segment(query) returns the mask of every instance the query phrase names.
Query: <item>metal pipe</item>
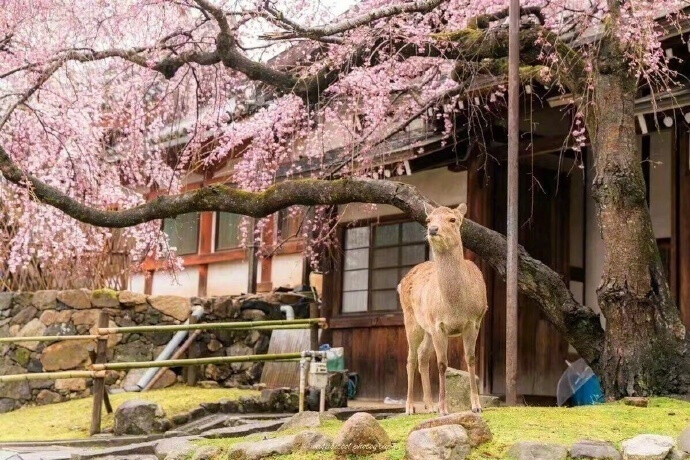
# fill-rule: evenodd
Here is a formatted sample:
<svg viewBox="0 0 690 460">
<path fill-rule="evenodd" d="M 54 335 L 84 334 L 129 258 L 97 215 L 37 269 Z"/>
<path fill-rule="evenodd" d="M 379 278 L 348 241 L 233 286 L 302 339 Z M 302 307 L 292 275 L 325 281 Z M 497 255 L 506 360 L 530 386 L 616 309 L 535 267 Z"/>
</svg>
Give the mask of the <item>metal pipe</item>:
<svg viewBox="0 0 690 460">
<path fill-rule="evenodd" d="M 66 371 L 64 372 L 52 372 L 34 373 L 16 374 L 0 376 L 0 383 L 7 382 L 16 382 L 38 380 L 55 380 L 77 378 L 94 378 L 100 375 L 98 372 L 92 371 Z"/>
<path fill-rule="evenodd" d="M 15 337 L 6 337 L 0 338 L 0 343 L 8 343 L 31 342 L 45 342 L 52 341 L 75 340 L 95 340 L 99 338 L 99 335 L 67 335 L 63 336 L 37 336 Z"/>
<path fill-rule="evenodd" d="M 166 331 L 199 330 L 231 329 L 244 330 L 249 330 L 262 328 L 269 329 L 276 329 L 282 326 L 320 324 L 326 328 L 326 318 L 311 318 L 309 319 L 281 320 L 253 321 L 218 323 L 203 323 L 191 324 L 169 325 L 147 326 L 132 326 L 124 327 L 98 328 L 98 334 L 128 333 L 155 332 Z"/>
<path fill-rule="evenodd" d="M 299 407 L 298 409 L 300 413 L 304 411 L 305 395 L 307 378 L 307 374 L 311 357 L 307 352 L 302 352 L 299 367 Z"/>
<path fill-rule="evenodd" d="M 163 361 L 168 359 L 180 345 L 187 335 L 188 334 L 188 330 L 177 331 L 170 341 L 156 358 L 155 361 Z M 156 375 L 161 368 L 149 368 L 142 376 L 136 384 L 136 385 L 140 390 L 145 388 L 148 384 Z M 192 311 L 191 316 L 199 320 L 204 314 L 204 308 L 199 306 Z M 190 324 L 189 318 L 184 324 Z"/>
<path fill-rule="evenodd" d="M 517 282 L 518 270 L 518 226 L 519 160 L 518 156 L 519 144 L 519 37 L 520 0 L 510 0 L 509 11 L 509 44 L 508 87 L 508 146 L 507 225 L 506 295 L 506 404 L 511 405 L 517 404 L 518 330 L 518 286 Z"/>
<path fill-rule="evenodd" d="M 191 366 L 207 364 L 250 362 L 279 361 L 296 361 L 300 359 L 301 353 L 283 353 L 281 354 L 248 355 L 212 357 L 189 359 L 182 359 L 158 361 L 127 362 L 115 363 L 93 364 L 90 368 L 95 371 L 106 370 L 122 370 L 157 367 L 174 367 Z"/>
<path fill-rule="evenodd" d="M 201 332 L 202 331 L 198 330 L 192 332 L 185 342 L 175 352 L 171 357 L 171 359 L 178 359 L 191 345 Z M 154 377 L 148 383 L 141 391 L 146 391 L 151 389 L 155 384 L 162 376 L 167 368 L 160 368 Z"/>
<path fill-rule="evenodd" d="M 286 320 L 294 320 L 295 318 L 294 308 L 292 306 L 288 305 L 281 305 L 280 307 L 280 311 L 286 314 Z"/>
</svg>

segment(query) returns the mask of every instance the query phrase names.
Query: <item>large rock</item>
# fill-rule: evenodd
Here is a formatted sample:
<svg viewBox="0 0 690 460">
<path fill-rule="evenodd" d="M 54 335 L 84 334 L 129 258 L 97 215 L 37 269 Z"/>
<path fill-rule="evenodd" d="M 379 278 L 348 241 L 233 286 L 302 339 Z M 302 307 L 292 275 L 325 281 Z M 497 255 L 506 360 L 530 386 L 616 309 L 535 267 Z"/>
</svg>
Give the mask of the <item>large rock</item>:
<svg viewBox="0 0 690 460">
<path fill-rule="evenodd" d="M 57 305 L 57 291 L 53 290 L 40 290 L 34 292 L 33 300 L 33 304 L 36 308 L 40 310 L 44 310 L 55 309 Z"/>
<path fill-rule="evenodd" d="M 582 440 L 574 444 L 571 449 L 570 456 L 573 459 L 596 459 L 619 460 L 622 458 L 620 454 L 613 444 L 608 442 L 588 440 Z"/>
<path fill-rule="evenodd" d="M 446 393 L 450 413 L 471 410 L 470 389 L 470 377 L 468 372 L 448 367 L 446 371 L 446 382 L 447 388 Z M 479 377 L 475 376 L 477 387 L 479 384 Z"/>
<path fill-rule="evenodd" d="M 468 436 L 466 430 L 459 425 L 445 425 L 441 426 L 418 430 L 411 432 L 408 438 L 406 446 L 406 458 L 409 460 L 460 460 L 466 458 L 469 454 L 471 449 Z"/>
<path fill-rule="evenodd" d="M 163 314 L 171 317 L 180 321 L 184 321 L 189 317 L 191 310 L 191 304 L 189 299 L 184 297 L 165 295 L 160 296 L 150 296 L 148 299 L 150 305 L 155 309 L 159 311 Z"/>
<path fill-rule="evenodd" d="M 643 434 L 622 442 L 623 454 L 623 460 L 664 460 L 676 443 L 670 436 L 665 436 L 649 434 Z"/>
<path fill-rule="evenodd" d="M 34 318 L 22 327 L 16 336 L 25 337 L 30 337 L 43 336 L 46 330 L 46 327 L 38 318 Z M 30 350 L 35 351 L 38 347 L 40 343 L 38 342 L 18 342 L 17 344 L 20 346 Z"/>
<path fill-rule="evenodd" d="M 8 398 L 0 398 L 0 413 L 6 413 L 11 411 L 15 409 L 16 403 L 16 401 L 12 399 Z"/>
<path fill-rule="evenodd" d="M 100 314 L 100 310 L 94 309 L 87 309 L 73 312 L 71 319 L 75 326 L 81 325 L 85 325 L 92 326 L 97 324 Z"/>
<path fill-rule="evenodd" d="M 257 441 L 247 442 L 242 442 L 231 446 L 228 451 L 227 460 L 257 460 L 272 456 L 288 454 L 292 452 L 295 435 Z"/>
<path fill-rule="evenodd" d="M 137 293 L 129 291 L 120 291 L 118 297 L 120 303 L 124 306 L 130 308 L 134 307 L 137 305 L 142 305 L 147 303 L 145 294 Z"/>
<path fill-rule="evenodd" d="M 90 291 L 86 289 L 74 289 L 72 290 L 65 290 L 57 293 L 57 300 L 70 308 L 79 309 L 87 309 L 91 308 L 91 303 L 90 299 L 91 295 Z"/>
<path fill-rule="evenodd" d="M 21 309 L 18 313 L 14 315 L 10 321 L 9 325 L 23 325 L 27 323 L 35 316 L 37 312 L 36 308 L 32 306 L 28 306 Z"/>
<path fill-rule="evenodd" d="M 95 349 L 95 344 L 91 341 L 72 340 L 54 343 L 45 348 L 40 358 L 44 371 L 54 371 L 74 369 L 80 367 L 89 362 L 89 351 Z"/>
<path fill-rule="evenodd" d="M 686 452 L 690 452 L 690 425 L 681 432 L 678 438 L 677 443 L 677 447 L 682 451 Z"/>
<path fill-rule="evenodd" d="M 70 321 L 73 313 L 71 310 L 64 310 L 60 311 L 52 310 L 44 310 L 40 317 L 41 322 L 48 326 L 55 324 L 59 324 L 66 323 Z"/>
<path fill-rule="evenodd" d="M 337 455 L 367 455 L 384 451 L 391 447 L 391 441 L 388 435 L 382 427 L 371 414 L 363 412 L 356 413 L 347 420 L 335 438 L 333 446 Z"/>
<path fill-rule="evenodd" d="M 28 381 L 16 381 L 14 382 L 4 382 L 0 383 L 0 398 L 15 400 L 27 400 L 31 398 L 31 389 Z M 2 371 L 0 374 L 5 375 L 22 374 L 26 373 L 26 370 L 19 366 L 11 365 L 2 366 Z"/>
<path fill-rule="evenodd" d="M 11 306 L 12 302 L 13 294 L 12 292 L 0 292 L 0 311 L 9 310 Z"/>
<path fill-rule="evenodd" d="M 486 421 L 478 414 L 467 411 L 440 417 L 424 421 L 414 427 L 412 431 L 446 425 L 460 425 L 467 431 L 470 445 L 474 447 L 492 440 L 492 433 Z"/>
<path fill-rule="evenodd" d="M 325 435 L 317 431 L 304 431 L 294 436 L 293 449 L 292 447 L 293 452 L 302 452 L 325 451 L 330 450 L 332 446 L 332 440 Z"/>
<path fill-rule="evenodd" d="M 86 379 L 80 378 L 69 378 L 67 379 L 62 379 L 56 380 L 55 385 L 55 389 L 68 392 L 81 392 L 87 389 L 87 383 Z"/>
<path fill-rule="evenodd" d="M 92 292 L 91 299 L 91 303 L 93 307 L 100 308 L 114 308 L 119 307 L 118 292 L 111 289 L 99 289 Z"/>
<path fill-rule="evenodd" d="M 54 403 L 61 402 L 62 398 L 59 394 L 54 392 L 47 389 L 43 389 L 39 391 L 36 397 L 36 404 L 39 405 L 53 404 Z"/>
<path fill-rule="evenodd" d="M 163 439 L 156 443 L 154 450 L 155 454 L 158 458 L 169 460 L 187 460 L 197 447 L 190 441 L 195 438 L 189 437 L 175 437 L 171 438 Z"/>
<path fill-rule="evenodd" d="M 147 361 L 152 359 L 153 355 L 153 351 L 151 347 L 140 340 L 117 345 L 114 349 L 114 356 L 113 361 L 118 362 L 124 362 Z"/>
<path fill-rule="evenodd" d="M 177 376 L 175 372 L 170 369 L 165 369 L 162 376 L 155 382 L 151 389 L 159 389 L 169 387 L 173 385 L 177 382 Z"/>
<path fill-rule="evenodd" d="M 131 400 L 124 403 L 118 407 L 115 413 L 114 435 L 134 435 L 160 433 L 165 431 L 170 428 L 170 423 L 165 417 L 165 413 L 161 407 L 157 404 L 152 402 L 140 400 Z"/>
<path fill-rule="evenodd" d="M 327 412 L 323 413 L 312 411 L 303 411 L 305 412 L 298 413 L 294 415 L 280 427 L 278 431 L 282 431 L 303 428 L 316 428 L 321 426 L 325 421 L 338 419 L 332 414 Z"/>
<path fill-rule="evenodd" d="M 507 458 L 518 460 L 566 460 L 569 451 L 564 447 L 560 445 L 536 442 L 520 442 L 513 445 L 509 450 Z"/>
</svg>

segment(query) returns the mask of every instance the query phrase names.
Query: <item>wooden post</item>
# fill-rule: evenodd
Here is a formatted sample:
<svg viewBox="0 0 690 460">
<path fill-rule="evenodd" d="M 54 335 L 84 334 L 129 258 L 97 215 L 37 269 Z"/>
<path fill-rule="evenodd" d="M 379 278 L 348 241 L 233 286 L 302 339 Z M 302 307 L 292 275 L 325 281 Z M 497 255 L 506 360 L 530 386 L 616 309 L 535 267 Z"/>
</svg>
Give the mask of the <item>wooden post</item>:
<svg viewBox="0 0 690 460">
<path fill-rule="evenodd" d="M 310 351 L 317 351 L 319 346 L 319 341 L 318 337 L 319 331 L 319 324 L 315 323 L 311 325 L 310 332 Z M 309 304 L 310 314 L 310 318 L 319 318 L 319 312 L 318 303 L 315 301 Z"/>
<path fill-rule="evenodd" d="M 198 378 L 198 374 L 199 366 L 192 366 L 188 368 L 187 367 L 186 380 L 188 386 L 195 386 L 197 382 Z M 189 359 L 197 358 L 199 354 L 199 347 L 198 343 L 190 343 L 188 355 Z M 192 315 L 189 318 L 189 324 L 197 324 L 197 318 Z"/>
<path fill-rule="evenodd" d="M 508 153 L 507 230 L 506 295 L 506 405 L 516 405 L 517 401 L 518 338 L 518 255 L 517 249 L 518 241 L 518 206 L 519 176 L 518 172 L 519 124 L 519 38 L 520 0 L 510 0 L 509 11 L 509 49 L 508 82 Z"/>
<path fill-rule="evenodd" d="M 105 372 L 103 372 L 93 379 L 93 405 L 90 431 L 90 435 L 101 433 L 101 425 L 102 409 L 105 391 Z M 95 364 L 102 364 L 106 362 L 107 344 L 108 335 L 103 335 L 98 338 L 96 346 L 96 355 Z M 99 315 L 98 324 L 99 329 L 108 327 L 108 316 L 105 311 L 101 311 Z"/>
</svg>

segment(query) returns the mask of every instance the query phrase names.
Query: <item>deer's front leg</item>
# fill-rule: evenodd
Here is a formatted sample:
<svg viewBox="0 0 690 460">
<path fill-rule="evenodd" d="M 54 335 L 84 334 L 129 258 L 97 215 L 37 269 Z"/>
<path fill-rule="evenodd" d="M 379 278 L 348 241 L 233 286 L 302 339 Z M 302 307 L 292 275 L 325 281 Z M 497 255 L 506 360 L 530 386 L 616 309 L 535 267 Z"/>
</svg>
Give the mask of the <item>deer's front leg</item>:
<svg viewBox="0 0 690 460">
<path fill-rule="evenodd" d="M 448 409 L 446 399 L 446 372 L 448 365 L 447 355 L 448 343 L 448 338 L 446 334 L 436 331 L 432 336 L 432 340 L 437 358 L 437 363 L 439 375 L 439 413 L 442 415 L 448 415 Z"/>
</svg>

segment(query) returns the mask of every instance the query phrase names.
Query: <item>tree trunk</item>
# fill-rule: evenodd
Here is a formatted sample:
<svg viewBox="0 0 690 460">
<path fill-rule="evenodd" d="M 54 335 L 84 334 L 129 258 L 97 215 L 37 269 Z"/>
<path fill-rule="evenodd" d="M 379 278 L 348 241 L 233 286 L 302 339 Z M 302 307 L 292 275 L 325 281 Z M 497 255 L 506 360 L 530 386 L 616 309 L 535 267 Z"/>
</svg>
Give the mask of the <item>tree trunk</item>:
<svg viewBox="0 0 690 460">
<path fill-rule="evenodd" d="M 635 131 L 634 104 L 637 82 L 628 70 L 613 71 L 609 68 L 594 75 L 594 98 L 587 121 L 595 156 L 595 177 L 592 185 L 598 211 L 600 230 L 606 249 L 603 275 L 597 291 L 599 305 L 606 320 L 604 348 L 598 365 L 607 397 L 614 398 L 631 395 L 668 394 L 688 391 L 689 373 L 686 349 L 686 332 L 670 293 L 668 282 L 664 273 L 646 201 L 646 190 Z"/>
</svg>

